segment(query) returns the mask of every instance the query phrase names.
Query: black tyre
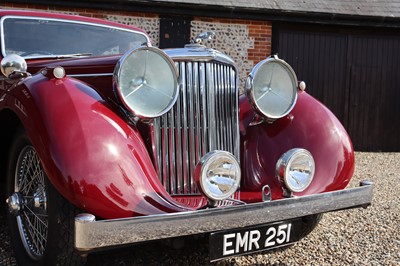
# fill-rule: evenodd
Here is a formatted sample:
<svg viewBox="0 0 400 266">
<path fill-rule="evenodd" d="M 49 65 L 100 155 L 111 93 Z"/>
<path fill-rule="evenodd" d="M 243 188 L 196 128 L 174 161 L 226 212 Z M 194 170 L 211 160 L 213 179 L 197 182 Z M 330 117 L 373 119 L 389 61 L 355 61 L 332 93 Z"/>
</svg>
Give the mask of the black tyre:
<svg viewBox="0 0 400 266">
<path fill-rule="evenodd" d="M 78 210 L 58 193 L 48 180 L 36 151 L 24 131 L 20 130 L 14 140 L 10 151 L 7 172 L 7 202 L 9 207 L 8 218 L 9 229 L 15 254 L 19 265 L 82 265 L 85 261 L 73 248 L 74 237 L 73 232 L 74 217 Z"/>
<path fill-rule="evenodd" d="M 302 218 L 302 224 L 303 222 L 302 230 L 298 232 L 299 238 L 303 238 L 305 237 L 313 231 L 319 223 L 323 216 L 323 214 L 314 214 L 316 215 L 311 215 L 303 217 Z"/>
</svg>

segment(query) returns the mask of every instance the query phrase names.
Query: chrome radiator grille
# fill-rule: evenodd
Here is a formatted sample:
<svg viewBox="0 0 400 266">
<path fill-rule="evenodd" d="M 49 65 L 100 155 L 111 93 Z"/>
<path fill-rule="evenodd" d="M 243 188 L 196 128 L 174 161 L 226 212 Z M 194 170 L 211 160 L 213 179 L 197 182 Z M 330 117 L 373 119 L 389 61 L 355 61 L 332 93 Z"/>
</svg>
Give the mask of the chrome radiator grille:
<svg viewBox="0 0 400 266">
<path fill-rule="evenodd" d="M 176 66 L 179 71 L 181 88 L 179 97 L 173 109 L 161 117 L 154 120 L 153 129 L 155 163 L 160 181 L 171 195 L 194 195 L 198 194 L 193 176 L 195 167 L 200 158 L 208 152 L 214 150 L 224 150 L 232 153 L 239 159 L 238 95 L 236 69 L 232 66 L 214 62 L 176 62 Z"/>
</svg>

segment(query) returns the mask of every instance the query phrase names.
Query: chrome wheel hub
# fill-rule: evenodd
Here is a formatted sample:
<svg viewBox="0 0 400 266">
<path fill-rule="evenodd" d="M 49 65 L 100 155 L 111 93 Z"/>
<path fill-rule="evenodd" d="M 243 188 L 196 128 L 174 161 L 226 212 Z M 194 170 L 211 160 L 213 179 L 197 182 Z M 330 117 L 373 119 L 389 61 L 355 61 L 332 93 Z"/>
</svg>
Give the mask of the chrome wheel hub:
<svg viewBox="0 0 400 266">
<path fill-rule="evenodd" d="M 9 211 L 12 215 L 16 216 L 18 215 L 20 210 L 21 210 L 21 202 L 22 200 L 20 194 L 16 192 L 17 193 L 13 193 L 10 197 L 6 199 L 6 201 L 8 205 Z"/>
<path fill-rule="evenodd" d="M 47 242 L 48 225 L 47 202 L 47 198 L 45 186 L 45 175 L 41 166 L 40 161 L 35 150 L 32 146 L 26 146 L 21 152 L 17 160 L 15 175 L 14 192 L 7 200 L 10 213 L 15 216 L 17 225 L 22 243 L 27 253 L 32 259 L 37 260 L 43 256 Z"/>
</svg>

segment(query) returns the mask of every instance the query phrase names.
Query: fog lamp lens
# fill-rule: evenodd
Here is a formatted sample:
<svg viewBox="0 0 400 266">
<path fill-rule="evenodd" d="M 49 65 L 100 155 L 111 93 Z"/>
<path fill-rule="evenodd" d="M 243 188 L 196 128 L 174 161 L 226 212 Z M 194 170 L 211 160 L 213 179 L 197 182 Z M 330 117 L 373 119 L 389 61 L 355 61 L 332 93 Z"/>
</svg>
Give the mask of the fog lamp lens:
<svg viewBox="0 0 400 266">
<path fill-rule="evenodd" d="M 293 192 L 302 192 L 309 186 L 313 179 L 315 171 L 315 163 L 313 158 L 310 152 L 304 149 L 297 148 L 288 151 L 278 160 L 276 170 L 276 174 L 279 179 L 283 182 L 287 189 L 291 190 Z"/>
<path fill-rule="evenodd" d="M 228 198 L 236 191 L 239 186 L 241 177 L 240 168 L 239 164 L 235 156 L 228 152 L 224 151 L 212 151 L 203 156 L 198 164 L 197 164 L 195 172 L 195 179 L 200 190 L 206 197 L 213 201 L 220 201 Z"/>
</svg>

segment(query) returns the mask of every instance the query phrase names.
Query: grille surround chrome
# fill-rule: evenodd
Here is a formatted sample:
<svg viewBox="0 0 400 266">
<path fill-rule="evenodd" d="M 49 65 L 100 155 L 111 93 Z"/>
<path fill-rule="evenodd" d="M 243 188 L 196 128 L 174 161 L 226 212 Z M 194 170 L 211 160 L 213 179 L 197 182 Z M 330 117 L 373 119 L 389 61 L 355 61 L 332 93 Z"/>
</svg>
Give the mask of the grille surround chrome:
<svg viewBox="0 0 400 266">
<path fill-rule="evenodd" d="M 178 99 L 173 108 L 163 116 L 153 120 L 152 127 L 153 149 L 154 162 L 160 181 L 171 196 L 200 195 L 194 180 L 194 172 L 197 162 L 208 152 L 214 150 L 224 150 L 230 152 L 240 161 L 239 133 L 238 82 L 237 68 L 230 58 L 211 49 L 207 49 L 203 46 L 193 46 L 180 49 L 165 51 L 172 57 L 179 72 L 180 94 Z"/>
</svg>

